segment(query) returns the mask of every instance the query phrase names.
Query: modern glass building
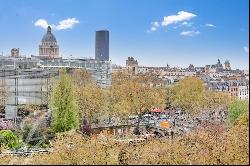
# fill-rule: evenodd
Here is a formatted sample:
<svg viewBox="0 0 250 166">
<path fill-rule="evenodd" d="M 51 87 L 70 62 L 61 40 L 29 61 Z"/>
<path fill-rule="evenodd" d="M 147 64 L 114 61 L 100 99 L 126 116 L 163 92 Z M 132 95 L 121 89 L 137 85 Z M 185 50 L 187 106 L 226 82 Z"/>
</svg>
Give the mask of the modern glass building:
<svg viewBox="0 0 250 166">
<path fill-rule="evenodd" d="M 101 31 L 96 31 L 95 49 L 95 59 L 98 60 L 105 61 L 109 61 L 109 31 L 105 30 L 99 30 Z"/>
<path fill-rule="evenodd" d="M 104 88 L 110 87 L 112 82 L 111 81 L 112 66 L 110 61 L 101 61 L 93 59 L 54 59 L 52 60 L 45 60 L 41 61 L 39 66 L 42 68 L 62 68 L 81 69 L 85 69 L 90 72 L 91 75 L 93 80 L 97 83 L 96 84 Z"/>
</svg>

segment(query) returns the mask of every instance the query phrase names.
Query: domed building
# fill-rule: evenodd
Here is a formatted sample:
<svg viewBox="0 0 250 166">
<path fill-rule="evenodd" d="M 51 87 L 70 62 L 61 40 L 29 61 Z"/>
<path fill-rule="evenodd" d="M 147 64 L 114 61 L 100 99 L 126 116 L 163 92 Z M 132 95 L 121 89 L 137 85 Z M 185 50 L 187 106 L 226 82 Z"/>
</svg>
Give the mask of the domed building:
<svg viewBox="0 0 250 166">
<path fill-rule="evenodd" d="M 51 27 L 49 26 L 48 25 L 47 32 L 43 37 L 41 43 L 41 45 L 39 45 L 39 56 L 43 57 L 54 58 L 58 58 L 59 56 L 59 45 L 57 45 L 57 41 L 55 37 L 52 33 L 51 31 Z"/>
<path fill-rule="evenodd" d="M 226 60 L 224 64 L 225 66 L 225 70 L 231 70 L 231 68 L 229 60 Z"/>
</svg>

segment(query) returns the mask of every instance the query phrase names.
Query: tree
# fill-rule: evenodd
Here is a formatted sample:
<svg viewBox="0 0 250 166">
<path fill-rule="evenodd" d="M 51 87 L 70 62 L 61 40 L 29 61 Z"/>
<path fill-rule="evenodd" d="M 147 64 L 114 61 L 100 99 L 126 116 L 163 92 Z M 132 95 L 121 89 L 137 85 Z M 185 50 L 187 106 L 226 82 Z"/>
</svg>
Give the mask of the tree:
<svg viewBox="0 0 250 166">
<path fill-rule="evenodd" d="M 226 130 L 225 126 L 217 123 L 209 123 L 200 128 L 185 135 L 175 137 L 171 142 L 167 139 L 154 139 L 151 141 L 131 145 L 123 144 L 116 144 L 110 138 L 103 141 L 97 138 L 91 137 L 91 139 L 84 139 L 81 134 L 73 131 L 62 133 L 58 133 L 53 143 L 54 152 L 53 153 L 30 156 L 30 164 L 37 164 L 60 165 L 65 164 L 94 165 L 115 165 L 119 164 L 138 165 L 159 165 L 218 165 L 227 165 L 231 164 L 236 165 L 249 165 L 249 133 L 248 135 L 249 127 L 249 113 L 245 112 L 240 118 L 239 122 L 232 128 Z M 6 157 L 0 159 L 0 164 L 8 164 L 13 158 Z M 13 160 L 12 164 L 21 165 L 25 157 L 20 157 L 19 160 Z"/>
<path fill-rule="evenodd" d="M 75 70 L 74 70 L 72 75 L 70 76 L 74 79 L 73 80 L 77 86 L 84 86 L 90 83 L 94 83 L 93 82 L 91 78 L 91 75 L 87 70 L 83 69 L 77 69 Z"/>
<path fill-rule="evenodd" d="M 132 76 L 124 72 L 119 72 L 115 73 L 112 73 L 112 85 L 117 85 L 121 84 L 125 81 L 131 80 L 132 78 Z"/>
<path fill-rule="evenodd" d="M 165 83 L 158 77 L 158 75 L 154 73 L 144 73 L 146 74 L 141 74 L 134 77 L 133 80 L 139 83 L 146 84 L 152 86 L 161 86 Z"/>
<path fill-rule="evenodd" d="M 222 92 L 206 91 L 205 94 L 205 99 L 204 108 L 208 108 L 211 109 L 211 108 L 213 109 L 221 107 L 227 107 L 230 102 L 230 99 L 228 95 Z"/>
<path fill-rule="evenodd" d="M 68 131 L 72 129 L 75 129 L 79 127 L 79 115 L 77 103 L 75 96 L 75 91 L 74 86 L 68 75 L 67 75 L 65 70 L 62 70 L 60 74 L 60 78 L 59 79 L 54 86 L 52 94 L 50 106 L 52 111 L 52 127 L 55 133 L 56 132 L 61 132 Z"/>
<path fill-rule="evenodd" d="M 172 107 L 173 102 L 173 98 L 175 94 L 174 95 L 174 91 L 173 87 L 167 87 L 166 90 L 166 108 L 168 109 Z"/>
<path fill-rule="evenodd" d="M 137 82 L 133 79 L 129 80 L 126 80 L 122 82 L 116 83 L 113 84 L 111 90 L 112 106 L 112 110 L 113 114 L 121 118 L 121 119 L 125 120 L 127 119 L 129 115 L 139 115 L 148 111 L 154 108 L 164 108 L 165 104 L 165 93 L 164 89 L 160 88 L 152 87 L 148 84 Z"/>
<path fill-rule="evenodd" d="M 173 106 L 178 107 L 179 107 L 183 110 L 190 113 L 196 113 L 201 109 L 203 108 L 204 104 L 205 92 L 205 88 L 202 80 L 192 77 L 188 77 L 178 82 L 180 83 L 173 87 L 174 94 L 173 99 L 173 103 L 172 101 Z"/>
<path fill-rule="evenodd" d="M 81 119 L 87 118 L 87 120 L 91 123 L 106 113 L 108 108 L 108 99 L 105 93 L 104 89 L 101 88 L 96 85 L 92 84 L 87 84 L 80 86 L 79 86 L 76 95 L 77 93 L 77 99 L 80 113 Z"/>
<path fill-rule="evenodd" d="M 233 125 L 239 120 L 239 116 L 240 118 L 244 113 L 249 111 L 249 102 L 246 100 L 235 100 L 229 105 L 227 121 L 229 125 Z"/>
</svg>

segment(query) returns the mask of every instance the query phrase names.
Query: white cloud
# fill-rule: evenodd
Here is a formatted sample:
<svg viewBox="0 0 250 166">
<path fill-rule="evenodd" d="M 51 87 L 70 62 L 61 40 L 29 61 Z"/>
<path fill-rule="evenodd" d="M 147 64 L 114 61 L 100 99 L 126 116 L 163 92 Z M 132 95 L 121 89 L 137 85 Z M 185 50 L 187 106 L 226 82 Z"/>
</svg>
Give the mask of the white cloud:
<svg viewBox="0 0 250 166">
<path fill-rule="evenodd" d="M 35 23 L 34 25 L 42 28 L 47 29 L 48 25 L 49 26 L 48 22 L 44 19 L 38 19 Z"/>
<path fill-rule="evenodd" d="M 51 27 L 52 29 L 59 30 L 69 29 L 73 28 L 75 24 L 80 23 L 78 22 L 80 21 L 75 18 L 70 18 L 60 21 L 58 25 L 57 25 L 52 24 L 51 26 L 47 21 L 48 20 L 42 19 L 38 19 L 35 23 L 34 25 L 40 27 L 44 29 L 48 29 L 46 28 L 50 25 Z"/>
<path fill-rule="evenodd" d="M 185 21 L 181 24 L 184 25 L 188 25 L 188 22 Z"/>
<path fill-rule="evenodd" d="M 183 11 L 179 11 L 177 15 L 175 15 L 165 16 L 164 19 L 161 24 L 163 25 L 161 26 L 167 26 L 173 24 L 175 24 L 179 22 L 191 20 L 193 18 L 197 16 L 196 14 L 195 16 L 195 14 Z"/>
<path fill-rule="evenodd" d="M 157 31 L 157 28 L 153 26 L 154 27 L 152 27 L 148 30 L 145 32 L 149 33 Z"/>
<path fill-rule="evenodd" d="M 156 31 L 158 29 L 155 27 L 151 27 L 151 31 Z"/>
<path fill-rule="evenodd" d="M 198 31 L 184 31 L 179 34 L 182 36 L 193 36 L 198 35 L 201 33 Z"/>
<path fill-rule="evenodd" d="M 212 24 L 208 23 L 209 24 L 205 24 L 205 26 L 210 27 L 214 27 L 215 29 L 216 26 Z"/>
<path fill-rule="evenodd" d="M 60 24 L 55 27 L 57 30 L 69 29 L 73 28 L 75 24 L 80 23 L 78 22 L 80 21 L 75 18 L 70 18 L 63 20 L 58 23 Z"/>
<path fill-rule="evenodd" d="M 156 21 L 151 24 L 155 27 L 159 27 L 161 25 Z"/>
<path fill-rule="evenodd" d="M 244 50 L 248 55 L 249 53 L 249 48 L 245 46 L 244 49 Z"/>
<path fill-rule="evenodd" d="M 155 22 L 151 22 L 152 26 L 151 26 L 150 30 L 146 31 L 150 33 L 151 32 L 157 31 L 157 29 L 160 25 L 156 20 Z"/>
</svg>

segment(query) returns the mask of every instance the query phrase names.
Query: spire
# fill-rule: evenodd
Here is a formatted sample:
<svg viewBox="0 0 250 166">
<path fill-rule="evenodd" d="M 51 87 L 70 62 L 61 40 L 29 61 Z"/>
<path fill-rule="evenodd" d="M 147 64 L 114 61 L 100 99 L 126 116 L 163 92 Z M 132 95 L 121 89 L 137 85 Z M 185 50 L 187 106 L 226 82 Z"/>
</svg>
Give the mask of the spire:
<svg viewBox="0 0 250 166">
<path fill-rule="evenodd" d="M 51 33 L 51 28 L 52 27 L 48 26 L 47 31 L 47 33 Z"/>
<path fill-rule="evenodd" d="M 220 59 L 218 59 L 218 64 L 220 64 Z"/>
</svg>

